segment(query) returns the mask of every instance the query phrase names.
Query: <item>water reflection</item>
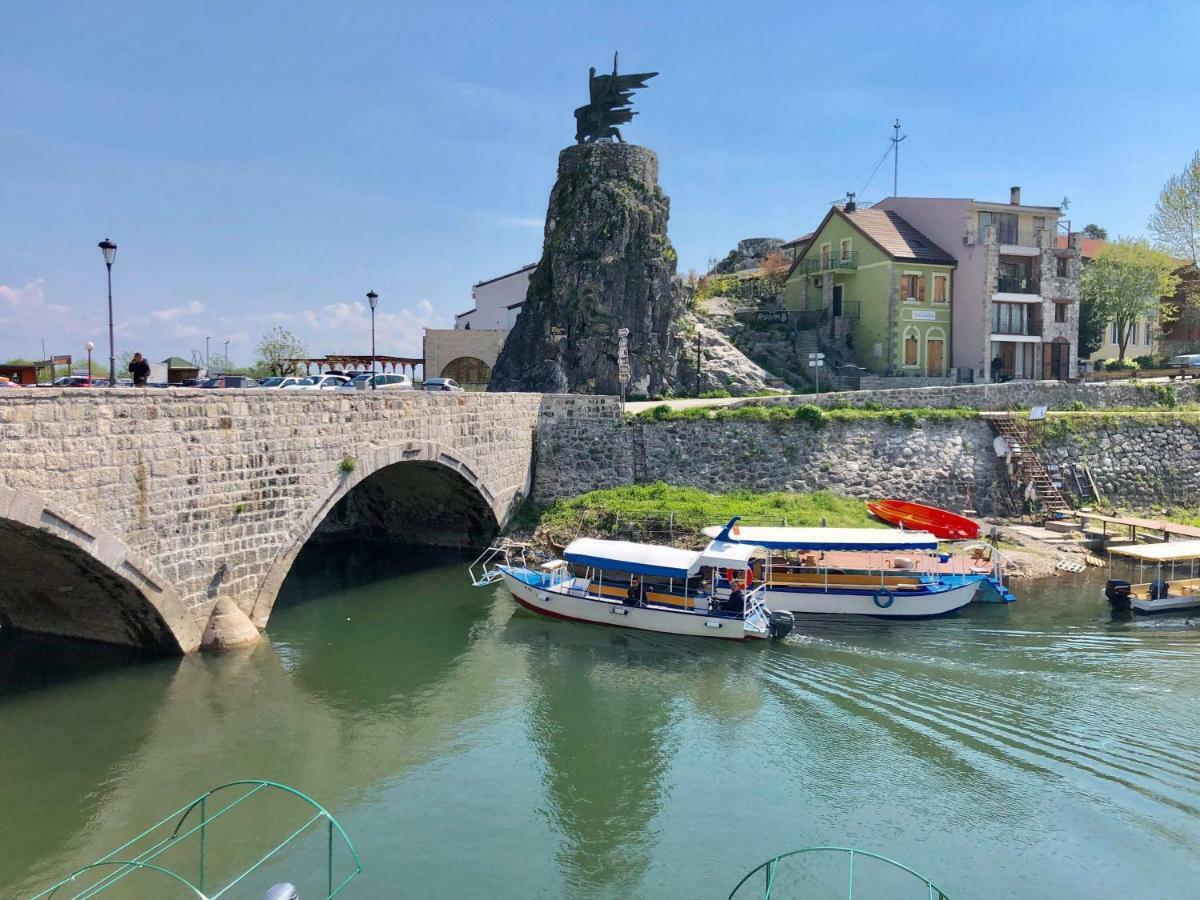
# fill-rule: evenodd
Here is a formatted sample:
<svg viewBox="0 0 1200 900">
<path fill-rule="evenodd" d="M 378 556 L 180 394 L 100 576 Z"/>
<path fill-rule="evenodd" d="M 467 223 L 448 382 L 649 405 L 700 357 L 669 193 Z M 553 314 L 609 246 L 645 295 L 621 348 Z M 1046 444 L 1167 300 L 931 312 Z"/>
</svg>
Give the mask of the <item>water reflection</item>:
<svg viewBox="0 0 1200 900">
<path fill-rule="evenodd" d="M 303 788 L 339 814 L 363 856 L 366 872 L 350 896 L 720 896 L 748 869 L 774 853 L 808 844 L 842 843 L 873 848 L 911 863 L 958 897 L 1186 896 L 1200 844 L 1200 633 L 1184 619 L 1111 623 L 1099 579 L 1067 578 L 1023 590 L 1016 607 L 977 607 L 954 619 L 923 623 L 858 623 L 804 619 L 786 643 L 744 646 L 545 621 L 518 610 L 505 592 L 469 589 L 460 563 L 344 550 L 300 562 L 272 619 L 267 642 L 246 652 L 135 664 L 49 644 L 19 654 L 0 644 L 0 746 L 4 799 L 0 828 L 0 895 L 20 896 L 125 839 L 185 800 L 234 777 L 267 776 Z"/>
</svg>

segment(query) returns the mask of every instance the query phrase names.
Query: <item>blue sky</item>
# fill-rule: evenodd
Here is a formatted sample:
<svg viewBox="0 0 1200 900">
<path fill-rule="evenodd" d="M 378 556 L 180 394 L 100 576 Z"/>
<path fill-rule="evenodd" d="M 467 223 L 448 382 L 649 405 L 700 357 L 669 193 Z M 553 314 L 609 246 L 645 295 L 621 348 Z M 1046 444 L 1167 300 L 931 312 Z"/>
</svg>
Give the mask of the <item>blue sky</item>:
<svg viewBox="0 0 1200 900">
<path fill-rule="evenodd" d="M 119 351 L 137 349 L 156 359 L 228 340 L 234 362 L 249 362 L 261 332 L 278 323 L 302 335 L 312 352 L 369 352 L 365 291 L 380 293 L 380 353 L 419 354 L 421 326 L 449 326 L 453 313 L 470 308 L 470 284 L 539 258 L 542 221 L 559 150 L 573 140 L 572 110 L 586 100 L 586 67 L 604 68 L 617 48 L 625 71 L 661 71 L 638 99 L 627 139 L 658 151 L 681 271 L 701 269 L 745 236 L 799 236 L 849 189 L 872 201 L 890 194 L 890 160 L 863 189 L 899 115 L 908 136 L 901 149 L 900 194 L 1005 199 L 1009 185 L 1022 184 L 1026 203 L 1055 204 L 1067 195 L 1074 223 L 1100 222 L 1113 234 L 1142 233 L 1162 183 L 1200 148 L 1195 50 L 1200 44 L 1200 6 L 1193 2 L 1147 4 L 1132 15 L 1128 4 L 716 3 L 399 3 L 43 2 L 6 10 L 0 82 L 0 358 L 39 355 L 43 336 L 50 352 L 81 355 L 87 339 L 106 349 L 103 263 L 95 243 L 108 235 L 120 245 L 114 270 Z"/>
</svg>

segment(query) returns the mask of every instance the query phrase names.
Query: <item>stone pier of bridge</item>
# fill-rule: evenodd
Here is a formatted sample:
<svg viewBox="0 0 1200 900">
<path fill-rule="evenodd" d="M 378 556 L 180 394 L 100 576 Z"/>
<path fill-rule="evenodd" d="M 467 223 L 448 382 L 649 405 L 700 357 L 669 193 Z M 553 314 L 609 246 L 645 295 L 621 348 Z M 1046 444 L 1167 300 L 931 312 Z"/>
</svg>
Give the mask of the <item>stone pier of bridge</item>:
<svg viewBox="0 0 1200 900">
<path fill-rule="evenodd" d="M 31 389 L 4 391 L 0 407 L 0 627 L 141 646 L 178 654 L 199 649 L 219 618 L 265 627 L 279 589 L 299 552 L 312 537 L 386 536 L 394 541 L 474 547 L 492 537 L 530 492 L 535 429 L 540 419 L 562 415 L 572 400 L 532 394 L 233 390 Z"/>
</svg>

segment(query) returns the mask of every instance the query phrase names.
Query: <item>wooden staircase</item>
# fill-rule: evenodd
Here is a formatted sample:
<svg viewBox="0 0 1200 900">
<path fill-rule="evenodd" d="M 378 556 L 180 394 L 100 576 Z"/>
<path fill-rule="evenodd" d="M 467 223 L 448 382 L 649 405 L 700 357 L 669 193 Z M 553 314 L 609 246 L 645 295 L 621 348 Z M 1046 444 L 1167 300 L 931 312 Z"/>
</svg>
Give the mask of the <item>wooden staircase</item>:
<svg viewBox="0 0 1200 900">
<path fill-rule="evenodd" d="M 1050 472 L 1039 456 L 1036 448 L 1039 443 L 1025 418 L 1009 414 L 993 414 L 985 417 L 996 433 L 1003 437 L 1011 450 L 1013 465 L 1009 472 L 1010 486 L 1016 489 L 1017 495 L 1023 497 L 1027 485 L 1032 484 L 1045 512 L 1049 513 L 1068 512 L 1071 508 L 1060 489 L 1063 483 L 1054 477 L 1058 469 L 1054 466 L 1055 473 Z"/>
</svg>

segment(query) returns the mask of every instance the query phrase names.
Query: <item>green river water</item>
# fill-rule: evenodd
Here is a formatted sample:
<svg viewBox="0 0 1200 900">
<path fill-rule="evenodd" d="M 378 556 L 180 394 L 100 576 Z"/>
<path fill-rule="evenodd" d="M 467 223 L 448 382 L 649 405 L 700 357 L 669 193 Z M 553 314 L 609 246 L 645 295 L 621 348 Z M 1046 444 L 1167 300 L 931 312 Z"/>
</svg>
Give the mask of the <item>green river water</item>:
<svg viewBox="0 0 1200 900">
<path fill-rule="evenodd" d="M 785 642 L 742 644 L 648 635 L 533 618 L 499 588 L 470 589 L 463 561 L 413 552 L 385 554 L 326 549 L 305 554 L 285 587 L 263 643 L 249 652 L 136 662 L 86 645 L 9 638 L 0 643 L 0 897 L 25 897 L 120 843 L 206 788 L 241 777 L 271 778 L 302 788 L 337 814 L 360 852 L 365 871 L 342 896 L 353 898 L 724 898 L 745 872 L 775 853 L 820 843 L 861 847 L 898 859 L 927 875 L 953 898 L 1200 897 L 1200 630 L 1180 618 L 1111 623 L 1095 575 L 1018 586 L 1018 604 L 975 606 L 956 618 L 916 623 L 801 621 Z M 285 877 L 324 864 L 324 845 L 308 841 L 272 872 Z M 143 888 L 112 896 L 183 896 Z"/>
</svg>

